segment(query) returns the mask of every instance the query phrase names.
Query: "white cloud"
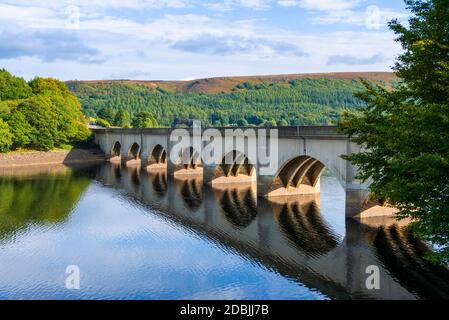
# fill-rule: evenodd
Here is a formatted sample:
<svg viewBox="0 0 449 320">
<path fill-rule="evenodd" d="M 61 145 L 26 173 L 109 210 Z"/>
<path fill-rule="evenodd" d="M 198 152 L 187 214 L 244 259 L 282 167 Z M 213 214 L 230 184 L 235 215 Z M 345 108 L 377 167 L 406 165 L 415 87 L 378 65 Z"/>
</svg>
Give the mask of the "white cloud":
<svg viewBox="0 0 449 320">
<path fill-rule="evenodd" d="M 220 11 L 229 11 L 239 7 L 247 8 L 255 10 L 265 10 L 270 8 L 274 0 L 223 0 L 225 1 L 213 2 L 208 2 L 204 3 L 204 6 L 210 9 Z"/>
<path fill-rule="evenodd" d="M 331 11 L 347 10 L 354 8 L 358 5 L 365 0 L 302 0 L 298 3 L 302 8 L 310 10 Z"/>
<path fill-rule="evenodd" d="M 370 11 L 368 6 L 368 10 L 362 11 L 345 10 L 339 11 L 331 11 L 321 15 L 316 15 L 309 18 L 310 21 L 316 24 L 347 24 L 364 26 L 368 29 L 379 29 L 387 26 L 387 22 L 395 18 L 401 19 L 408 18 L 408 14 L 400 13 L 388 8 L 376 8 L 376 11 Z"/>
<path fill-rule="evenodd" d="M 41 1 L 33 1 L 36 5 L 25 8 L 6 4 L 0 4 L 0 30 L 13 39 L 14 31 L 18 34 L 37 34 L 29 28 L 39 28 L 39 38 L 32 39 L 14 55 L 14 49 L 4 44 L 0 48 L 1 66 L 29 79 L 37 75 L 58 77 L 64 79 L 139 78 L 168 79 L 199 78 L 213 76 L 339 71 L 377 71 L 387 70 L 400 50 L 391 32 L 365 29 L 349 32 L 313 32 L 305 33 L 299 30 L 278 28 L 265 19 L 251 19 L 234 21 L 202 14 L 164 14 L 157 18 L 139 19 L 126 18 L 93 12 L 81 19 L 80 29 L 68 32 L 63 28 L 65 20 L 64 10 L 40 7 Z M 43 48 L 44 39 L 54 39 L 51 48 L 58 48 L 68 43 L 55 34 L 71 34 L 76 41 L 75 49 L 81 52 L 91 52 L 92 59 L 79 59 L 67 50 L 65 55 L 47 53 Z M 352 10 L 343 10 L 336 14 L 316 14 L 309 17 L 315 23 L 341 23 L 362 24 L 363 20 L 354 15 Z M 231 1 L 240 5 L 251 5 L 262 8 L 271 1 Z M 329 61 L 343 61 L 355 57 L 350 64 L 336 63 L 329 65 Z M 31 47 L 37 40 L 40 46 L 38 51 Z M 384 53 L 383 59 L 375 56 L 380 52 Z M 115 1 L 106 1 L 113 5 Z M 98 1 L 92 0 L 92 5 Z"/>
<path fill-rule="evenodd" d="M 278 3 L 280 6 L 287 7 L 299 6 L 300 2 L 296 0 L 279 0 Z"/>
<path fill-rule="evenodd" d="M 358 6 L 358 5 L 367 0 L 278 0 L 278 5 L 286 7 L 298 6 L 307 10 L 326 11 L 335 11 L 346 10 L 354 8 Z"/>
<path fill-rule="evenodd" d="M 192 0 L 129 0 L 125 1 L 121 0 L 79 0 L 75 1 L 65 0 L 59 1 L 37 0 L 4 0 L 3 3 L 8 4 L 26 7 L 33 6 L 57 9 L 64 8 L 70 5 L 75 5 L 85 9 L 102 8 L 111 8 L 116 9 L 123 8 L 138 9 L 161 8 L 184 8 L 189 6 L 192 2 Z"/>
<path fill-rule="evenodd" d="M 396 11 L 390 8 L 384 8 L 374 5 L 369 5 L 364 7 L 360 6 L 366 2 L 366 0 L 278 0 L 278 5 L 286 7 L 299 7 L 308 11 L 309 15 L 308 19 L 311 23 L 318 24 L 333 24 L 366 26 L 367 29 L 379 29 L 386 26 L 387 22 L 395 18 L 403 19 L 409 16 L 405 13 Z"/>
</svg>

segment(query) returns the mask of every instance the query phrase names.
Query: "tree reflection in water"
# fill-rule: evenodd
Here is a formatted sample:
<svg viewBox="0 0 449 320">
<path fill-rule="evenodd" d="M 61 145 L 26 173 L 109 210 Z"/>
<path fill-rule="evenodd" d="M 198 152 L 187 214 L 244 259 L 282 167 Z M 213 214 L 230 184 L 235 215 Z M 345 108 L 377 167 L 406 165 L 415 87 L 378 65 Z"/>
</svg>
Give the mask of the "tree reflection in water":
<svg viewBox="0 0 449 320">
<path fill-rule="evenodd" d="M 50 173 L 35 172 L 31 171 L 22 172 L 16 175 L 0 176 L 0 241 L 14 237 L 15 233 L 31 225 L 58 225 L 64 223 L 68 218 L 74 207 L 77 203 L 90 184 L 92 179 L 95 175 L 95 168 L 77 168 L 75 170 L 62 166 L 59 169 L 49 168 Z"/>
</svg>

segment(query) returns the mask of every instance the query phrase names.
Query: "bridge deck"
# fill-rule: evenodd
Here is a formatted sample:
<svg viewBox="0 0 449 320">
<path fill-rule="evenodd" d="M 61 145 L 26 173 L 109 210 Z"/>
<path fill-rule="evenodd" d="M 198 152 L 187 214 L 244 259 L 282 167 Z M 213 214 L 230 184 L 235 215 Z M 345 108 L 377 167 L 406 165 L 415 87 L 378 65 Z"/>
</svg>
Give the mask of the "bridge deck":
<svg viewBox="0 0 449 320">
<path fill-rule="evenodd" d="M 205 127 L 201 130 L 212 129 L 218 130 L 224 135 L 226 130 L 236 130 L 240 129 L 243 130 L 254 129 L 257 135 L 259 130 L 264 129 L 278 129 L 278 136 L 281 138 L 316 137 L 336 138 L 347 139 L 347 136 L 338 133 L 336 126 L 298 126 L 276 127 Z M 115 134 L 119 133 L 124 134 L 131 134 L 168 135 L 174 130 L 179 128 L 145 128 L 141 129 L 133 128 L 129 129 L 123 128 L 104 128 L 100 129 L 96 128 L 93 131 L 97 133 L 108 133 Z M 192 128 L 182 128 L 190 133 L 194 132 Z"/>
</svg>

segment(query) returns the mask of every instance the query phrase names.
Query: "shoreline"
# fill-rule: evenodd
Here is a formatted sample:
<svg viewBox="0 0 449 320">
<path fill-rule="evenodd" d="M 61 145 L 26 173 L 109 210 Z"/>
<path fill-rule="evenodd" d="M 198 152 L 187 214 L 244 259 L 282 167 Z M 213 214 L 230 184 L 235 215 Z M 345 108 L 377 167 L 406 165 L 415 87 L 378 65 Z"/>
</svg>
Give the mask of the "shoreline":
<svg viewBox="0 0 449 320">
<path fill-rule="evenodd" d="M 16 168 L 34 166 L 60 164 L 75 164 L 105 161 L 104 153 L 95 149 L 72 149 L 70 150 L 35 151 L 17 152 L 12 152 L 0 154 L 0 169 Z"/>
</svg>

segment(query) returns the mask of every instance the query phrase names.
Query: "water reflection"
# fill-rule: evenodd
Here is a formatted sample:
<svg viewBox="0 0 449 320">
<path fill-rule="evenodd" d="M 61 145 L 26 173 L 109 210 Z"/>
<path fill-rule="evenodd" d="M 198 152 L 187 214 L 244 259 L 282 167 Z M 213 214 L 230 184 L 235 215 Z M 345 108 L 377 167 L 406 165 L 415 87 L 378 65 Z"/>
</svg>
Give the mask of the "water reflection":
<svg viewBox="0 0 449 320">
<path fill-rule="evenodd" d="M 346 225 L 346 233 L 341 238 L 323 216 L 320 207 L 320 197 L 315 195 L 302 196 L 291 198 L 279 198 L 274 202 L 263 199 L 256 199 L 255 187 L 251 185 L 232 186 L 228 188 L 222 186 L 218 189 L 204 186 L 199 178 L 185 176 L 169 181 L 166 201 L 159 201 L 155 206 L 178 222 L 200 233 L 205 237 L 226 245 L 246 257 L 278 272 L 313 289 L 318 290 L 333 298 L 367 298 L 410 299 L 428 297 L 425 287 L 431 287 L 435 295 L 442 297 L 448 292 L 446 284 L 435 287 L 431 278 L 437 277 L 438 281 L 446 283 L 449 274 L 447 268 L 441 268 L 429 278 L 430 269 L 420 269 L 416 274 L 426 274 L 421 282 L 417 282 L 407 276 L 408 281 L 402 280 L 405 271 L 395 271 L 392 265 L 405 266 L 410 257 L 401 250 L 394 250 L 396 237 L 384 237 L 390 249 L 377 247 L 384 230 L 397 230 L 397 225 L 378 227 L 361 227 L 360 223 L 349 221 Z M 365 287 L 366 269 L 367 265 L 377 265 L 381 267 L 381 282 L 388 283 L 381 291 L 373 292 Z M 406 233 L 408 239 L 414 239 L 402 245 L 409 250 L 417 252 L 421 264 L 430 265 L 424 259 L 423 243 L 413 238 L 405 229 L 400 231 Z M 154 207 L 153 194 L 157 188 L 156 180 L 152 180 L 151 186 L 140 185 L 151 190 L 136 192 L 134 196 L 142 194 L 146 195 L 138 200 Z M 98 175 L 97 180 L 107 180 L 108 176 Z M 127 190 L 124 179 L 118 187 Z M 343 220 L 345 212 L 337 212 Z M 141 175 L 147 175 L 145 171 L 139 171 Z M 438 287 L 444 287 L 443 292 Z"/>
<path fill-rule="evenodd" d="M 9 174 L 0 178 L 0 241 L 6 241 L 30 225 L 55 225 L 63 223 L 67 220 L 73 208 L 79 200 L 83 193 L 88 187 L 91 181 L 91 177 L 95 177 L 95 172 L 89 169 L 81 168 L 77 168 L 77 170 L 61 167 L 60 170 L 50 167 L 51 173 L 47 174 L 37 171 L 29 170 L 15 174 Z"/>
<path fill-rule="evenodd" d="M 244 186 L 240 188 L 233 188 L 215 191 L 218 202 L 226 217 L 233 225 L 239 228 L 245 228 L 254 220 L 257 214 L 257 208 L 256 195 L 254 187 L 248 186 Z"/>
<path fill-rule="evenodd" d="M 175 178 L 176 185 L 182 198 L 182 199 L 189 209 L 196 210 L 201 206 L 203 199 L 202 186 L 203 184 L 201 179 L 197 178 L 190 178 L 191 179 L 184 177 L 180 178 Z"/>
<path fill-rule="evenodd" d="M 297 248 L 311 255 L 321 255 L 335 248 L 339 242 L 338 238 L 330 227 L 326 223 L 320 215 L 319 195 L 305 195 L 300 197 L 296 200 L 292 200 L 280 205 L 275 205 L 274 211 L 278 217 L 282 230 Z"/>
<path fill-rule="evenodd" d="M 154 193 L 155 192 L 158 196 L 163 197 L 167 192 L 168 187 L 167 180 L 167 175 L 165 170 L 161 170 L 153 172 L 152 172 L 148 174 L 148 176 L 153 186 Z"/>
<path fill-rule="evenodd" d="M 300 292 L 307 298 L 353 299 L 357 298 L 388 299 L 449 298 L 449 273 L 447 268 L 432 265 L 423 258 L 430 249 L 397 224 L 377 226 L 347 220 L 345 234 L 340 234 L 329 221 L 346 217 L 339 206 L 329 206 L 327 194 L 333 194 L 332 201 L 336 199 L 333 184 L 322 178 L 322 197 L 313 195 L 282 199 L 278 198 L 275 202 L 256 198 L 255 186 L 245 185 L 215 188 L 204 186 L 200 178 L 184 176 L 180 178 L 167 177 L 164 171 L 147 172 L 137 167 L 123 167 L 118 164 L 108 164 L 83 170 L 69 170 L 62 173 L 0 177 L 0 249 L 9 249 L 10 239 L 22 239 L 21 230 L 30 225 L 58 225 L 60 237 L 69 237 L 70 232 L 76 231 L 75 239 L 89 238 L 91 228 L 95 229 L 94 235 L 114 233 L 122 229 L 123 234 L 118 238 L 95 245 L 95 238 L 89 242 L 89 247 L 79 246 L 78 257 L 96 256 L 97 263 L 101 263 L 101 252 L 89 251 L 91 247 L 105 251 L 107 266 L 112 252 L 116 255 L 125 253 L 126 259 L 112 268 L 125 285 L 119 289 L 111 287 L 111 292 L 123 292 L 112 297 L 137 297 L 176 298 L 184 290 L 176 291 L 172 282 L 188 284 L 190 289 L 203 293 L 203 297 L 218 297 L 213 293 L 222 289 L 224 277 L 233 288 L 238 288 L 250 298 L 277 298 Z M 379 265 L 381 290 L 368 290 L 365 285 L 366 266 Z M 105 290 L 113 282 L 113 274 L 99 279 L 99 287 L 92 286 L 89 292 L 91 298 L 103 297 Z M 133 294 L 127 291 L 127 287 L 136 286 L 146 279 L 158 279 L 166 273 L 169 277 L 157 287 L 133 289 Z M 103 211 L 97 204 L 101 200 L 104 207 L 118 197 L 123 208 L 116 212 L 115 221 L 108 208 Z M 184 238 L 182 250 L 180 241 L 174 241 L 170 232 L 174 225 L 179 226 Z M 235 255 L 243 258 L 244 264 L 235 269 L 225 263 Z M 92 182 L 94 187 L 90 194 L 90 202 L 81 197 Z M 250 290 L 247 285 L 253 277 L 257 288 L 266 286 L 266 290 Z M 47 231 L 33 229 L 29 235 L 39 237 Z M 155 260 L 166 252 L 174 252 L 173 256 L 166 257 L 159 263 Z M 78 210 L 72 217 L 78 216 L 76 224 L 68 219 L 75 206 Z M 7 285 L 3 285 L 0 271 L 0 298 Z M 160 216 L 165 222 L 159 222 L 154 226 L 154 215 Z M 142 246 L 144 251 L 134 256 L 135 248 Z M 136 210 L 145 212 L 143 217 L 135 218 Z M 150 230 L 136 232 L 148 223 Z M 37 248 L 33 256 L 46 255 Z M 14 259 L 10 259 L 11 271 L 15 271 Z M 84 272 L 95 272 L 97 265 L 90 270 L 87 266 Z M 210 288 L 210 296 L 204 293 L 205 288 Z M 104 214 L 107 220 L 96 222 Z M 61 259 L 57 254 L 51 257 L 57 261 Z M 62 240 L 60 249 L 67 251 Z M 199 247 L 205 252 L 198 257 Z M 215 252 L 212 244 L 221 249 Z M 216 261 L 223 262 L 222 270 Z M 49 258 L 43 259 L 39 263 L 44 264 Z M 26 287 L 19 290 L 32 290 Z M 343 195 L 338 201 L 344 201 Z"/>
<path fill-rule="evenodd" d="M 419 241 L 403 228 L 398 227 L 398 225 L 391 226 L 383 226 L 376 230 L 371 231 L 376 234 L 373 243 L 378 254 L 384 263 L 386 268 L 406 287 L 411 291 L 415 291 L 419 296 L 431 299 L 449 299 L 449 274 L 447 268 L 430 263 L 423 258 L 430 253 L 430 248 L 424 243 Z"/>
</svg>

